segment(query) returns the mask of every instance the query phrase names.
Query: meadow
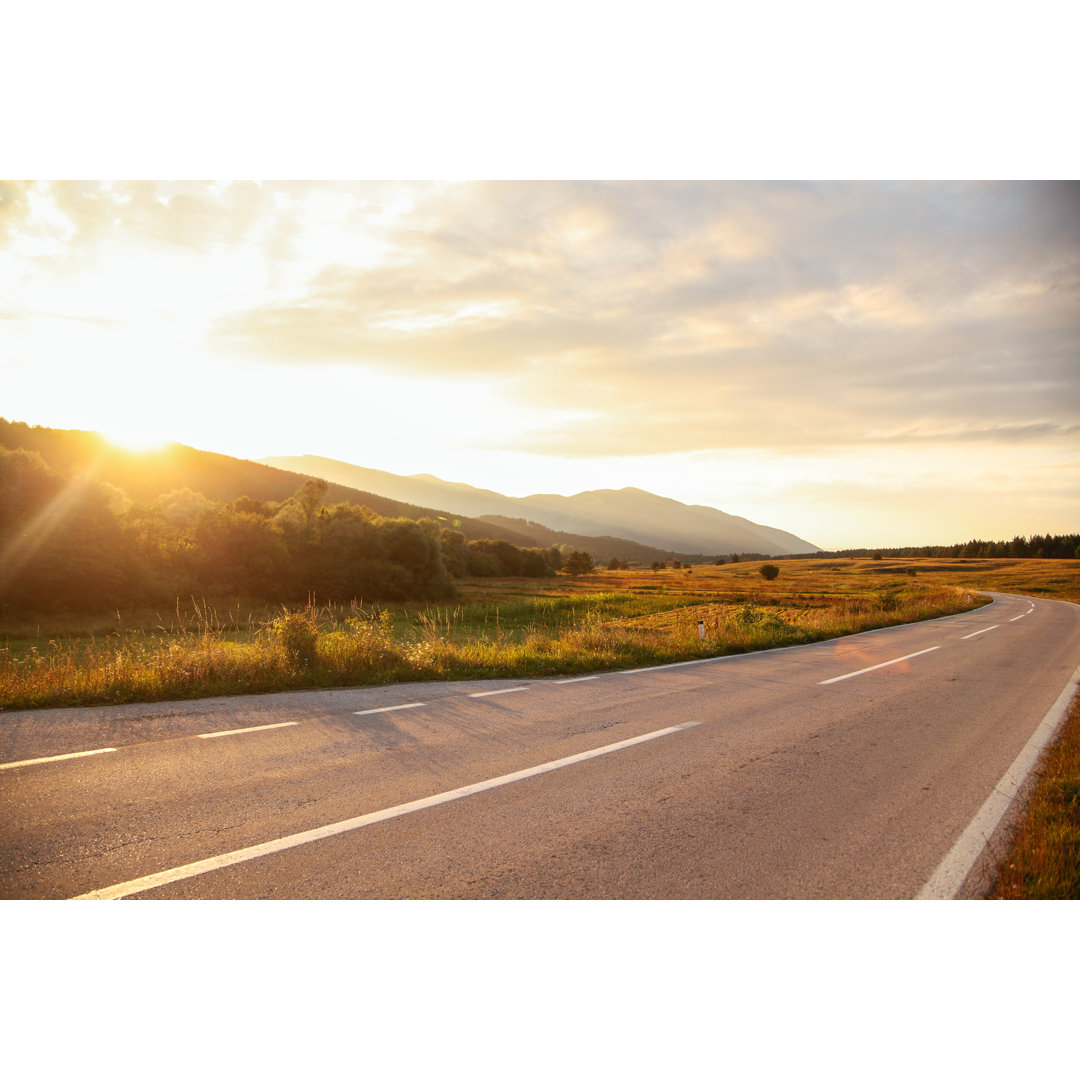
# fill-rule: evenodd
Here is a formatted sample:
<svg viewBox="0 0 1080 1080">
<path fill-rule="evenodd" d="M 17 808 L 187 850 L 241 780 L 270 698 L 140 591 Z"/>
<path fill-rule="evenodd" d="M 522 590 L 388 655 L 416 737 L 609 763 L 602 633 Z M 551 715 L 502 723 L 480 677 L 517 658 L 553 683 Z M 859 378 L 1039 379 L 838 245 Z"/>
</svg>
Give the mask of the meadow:
<svg viewBox="0 0 1080 1080">
<path fill-rule="evenodd" d="M 1079 599 L 1073 560 L 775 559 L 780 576 L 766 581 L 759 561 L 687 568 L 600 570 L 579 577 L 462 579 L 452 603 L 320 604 L 315 597 L 303 608 L 275 608 L 235 601 L 214 606 L 192 597 L 168 610 L 119 610 L 95 616 L 71 615 L 0 623 L 0 708 L 17 709 L 142 701 L 387 682 L 576 674 L 796 645 L 969 609 L 985 602 L 976 589 L 999 589 Z"/>
</svg>

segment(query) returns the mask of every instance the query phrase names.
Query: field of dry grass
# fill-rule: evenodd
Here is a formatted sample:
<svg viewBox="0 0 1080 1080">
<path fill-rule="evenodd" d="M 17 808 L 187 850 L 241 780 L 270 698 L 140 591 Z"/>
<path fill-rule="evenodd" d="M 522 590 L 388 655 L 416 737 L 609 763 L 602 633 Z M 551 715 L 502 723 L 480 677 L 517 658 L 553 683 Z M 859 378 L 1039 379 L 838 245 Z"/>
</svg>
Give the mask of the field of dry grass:
<svg viewBox="0 0 1080 1080">
<path fill-rule="evenodd" d="M 971 608 L 983 601 L 946 569 L 926 574 L 909 566 L 850 560 L 781 560 L 779 577 L 767 582 L 755 562 L 678 569 L 600 571 L 573 579 L 475 579 L 460 583 L 458 600 L 451 605 L 325 606 L 312 602 L 303 613 L 252 607 L 239 602 L 217 608 L 191 600 L 172 611 L 116 611 L 91 619 L 69 617 L 0 627 L 0 706 L 11 709 L 261 692 L 293 688 L 419 680 L 552 675 L 635 666 L 804 643 Z M 699 638 L 698 621 L 705 623 L 705 640 Z"/>
</svg>

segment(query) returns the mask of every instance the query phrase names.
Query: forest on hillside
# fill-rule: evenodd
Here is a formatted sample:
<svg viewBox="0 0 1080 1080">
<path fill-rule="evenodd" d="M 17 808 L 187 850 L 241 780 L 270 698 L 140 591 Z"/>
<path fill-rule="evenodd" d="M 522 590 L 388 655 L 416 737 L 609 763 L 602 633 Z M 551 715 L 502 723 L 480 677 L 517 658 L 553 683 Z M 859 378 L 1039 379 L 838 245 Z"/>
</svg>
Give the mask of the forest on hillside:
<svg viewBox="0 0 1080 1080">
<path fill-rule="evenodd" d="M 452 596 L 454 576 L 549 576 L 561 566 L 562 551 L 521 548 L 501 539 L 471 539 L 433 519 L 385 518 L 366 507 L 348 503 L 326 504 L 327 482 L 310 479 L 282 502 L 242 496 L 225 502 L 182 487 L 147 502 L 134 502 L 125 491 L 82 470 L 66 475 L 49 467 L 36 451 L 0 448 L 0 612 L 102 611 L 121 606 L 173 603 L 177 597 L 242 597 L 274 603 L 302 602 L 312 595 L 326 601 L 436 599 Z"/>
</svg>

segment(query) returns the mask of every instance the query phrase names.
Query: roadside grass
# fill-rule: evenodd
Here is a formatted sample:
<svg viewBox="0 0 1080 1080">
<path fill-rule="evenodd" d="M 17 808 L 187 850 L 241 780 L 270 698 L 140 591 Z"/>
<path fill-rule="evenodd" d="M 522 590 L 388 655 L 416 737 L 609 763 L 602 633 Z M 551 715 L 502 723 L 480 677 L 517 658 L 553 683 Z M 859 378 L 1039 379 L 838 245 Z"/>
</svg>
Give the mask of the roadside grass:
<svg viewBox="0 0 1080 1080">
<path fill-rule="evenodd" d="M 299 612 L 236 601 L 214 605 L 192 597 L 168 610 L 149 609 L 106 612 L 92 617 L 65 615 L 0 620 L 0 709 L 39 708 L 265 692 L 301 688 L 429 680 L 576 674 L 796 645 L 966 610 L 986 602 L 973 587 L 1080 599 L 1075 560 L 881 559 L 779 559 L 780 577 L 766 582 L 756 561 L 676 569 L 601 570 L 577 578 L 464 580 L 454 604 L 364 606 L 363 602 L 320 606 L 313 599 Z"/>
<path fill-rule="evenodd" d="M 1047 750 L 1039 767 L 1037 785 L 1013 840 L 1011 849 L 1000 864 L 991 899 L 1045 900 L 1053 899 L 1080 900 L 1080 694 L 1073 699 L 1058 740 Z"/>
<path fill-rule="evenodd" d="M 460 583 L 460 602 L 453 605 L 318 605 L 312 600 L 301 610 L 269 609 L 236 601 L 220 608 L 192 599 L 170 611 L 115 612 L 89 621 L 66 618 L 0 627 L 6 634 L 0 654 L 0 708 L 15 709 L 157 700 L 389 682 L 557 675 L 642 666 L 794 645 L 969 609 L 985 601 L 963 587 L 853 573 L 849 561 L 814 560 L 812 564 L 789 562 L 778 580 L 766 583 L 754 562 L 679 570 L 602 571 L 582 578 L 473 580 Z"/>
</svg>

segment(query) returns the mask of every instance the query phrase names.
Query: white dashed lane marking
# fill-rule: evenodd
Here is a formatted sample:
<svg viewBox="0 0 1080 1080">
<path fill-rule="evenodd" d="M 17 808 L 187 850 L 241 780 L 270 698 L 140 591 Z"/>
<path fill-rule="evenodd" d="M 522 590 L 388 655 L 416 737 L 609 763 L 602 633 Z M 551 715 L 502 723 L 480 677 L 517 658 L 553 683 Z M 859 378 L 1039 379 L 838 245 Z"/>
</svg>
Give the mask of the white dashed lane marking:
<svg viewBox="0 0 1080 1080">
<path fill-rule="evenodd" d="M 196 737 L 202 739 L 207 739 L 240 734 L 258 731 L 262 731 L 289 726 L 299 725 L 299 721 L 290 721 L 272 724 L 200 734 Z"/>
<path fill-rule="evenodd" d="M 116 899 L 247 861 L 466 797 L 543 774 L 697 726 L 698 722 L 690 721 L 469 785 L 257 845 L 223 854 L 83 894 L 73 899 Z"/>
<path fill-rule="evenodd" d="M 353 713 L 359 716 L 375 714 L 414 708 L 427 706 L 426 702 L 416 702 L 405 704 L 364 710 Z"/>
<path fill-rule="evenodd" d="M 31 765 L 91 756 L 104 753 L 116 752 L 116 747 L 103 748 L 59 755 L 0 764 L 0 769 L 11 769 Z"/>
<path fill-rule="evenodd" d="M 939 645 L 875 665 L 819 682 L 818 685 L 827 685 L 852 678 L 914 658 L 939 649 Z"/>
</svg>

